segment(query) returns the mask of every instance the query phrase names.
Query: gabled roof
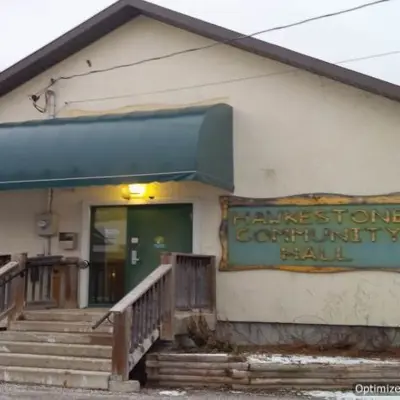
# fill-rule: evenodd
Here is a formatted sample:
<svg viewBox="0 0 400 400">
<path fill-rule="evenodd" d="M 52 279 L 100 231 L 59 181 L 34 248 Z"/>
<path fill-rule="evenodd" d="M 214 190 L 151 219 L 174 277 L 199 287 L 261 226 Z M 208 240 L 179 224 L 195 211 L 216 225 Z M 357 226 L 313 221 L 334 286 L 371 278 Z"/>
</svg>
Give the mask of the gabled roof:
<svg viewBox="0 0 400 400">
<path fill-rule="evenodd" d="M 309 56 L 254 38 L 245 38 L 235 41 L 241 34 L 142 0 L 120 0 L 114 4 L 34 53 L 0 73 L 0 97 L 4 95 L 111 32 L 131 20 L 142 15 L 213 40 L 219 42 L 224 42 L 232 40 L 231 46 L 302 69 L 394 100 L 400 101 L 400 86 L 339 66 L 325 62 Z"/>
</svg>

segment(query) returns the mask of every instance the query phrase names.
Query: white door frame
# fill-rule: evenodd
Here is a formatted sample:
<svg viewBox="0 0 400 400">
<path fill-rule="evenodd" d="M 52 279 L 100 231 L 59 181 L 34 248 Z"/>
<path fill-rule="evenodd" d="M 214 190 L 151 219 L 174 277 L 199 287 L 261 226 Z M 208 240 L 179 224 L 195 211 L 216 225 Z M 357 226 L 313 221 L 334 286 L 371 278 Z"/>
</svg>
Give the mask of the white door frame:
<svg viewBox="0 0 400 400">
<path fill-rule="evenodd" d="M 137 199 L 130 201 L 123 200 L 108 202 L 101 201 L 97 202 L 82 202 L 82 208 L 81 247 L 81 259 L 90 260 L 90 237 L 91 207 L 112 206 L 124 206 L 147 205 L 178 204 L 192 204 L 193 210 L 192 229 L 193 227 L 192 238 L 192 251 L 196 254 L 201 254 L 202 250 L 201 239 L 201 223 L 203 219 L 203 201 L 197 198 L 181 198 L 177 199 L 156 199 L 152 200 L 142 199 Z M 89 298 L 89 268 L 79 270 L 78 291 L 78 303 L 80 308 L 84 308 L 88 306 Z"/>
</svg>

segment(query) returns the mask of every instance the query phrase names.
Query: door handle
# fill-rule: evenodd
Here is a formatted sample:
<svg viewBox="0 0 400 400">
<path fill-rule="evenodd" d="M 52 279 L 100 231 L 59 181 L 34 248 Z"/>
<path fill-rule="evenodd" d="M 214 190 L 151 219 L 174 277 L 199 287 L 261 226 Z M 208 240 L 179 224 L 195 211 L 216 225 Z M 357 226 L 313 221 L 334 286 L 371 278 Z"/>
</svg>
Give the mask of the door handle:
<svg viewBox="0 0 400 400">
<path fill-rule="evenodd" d="M 136 250 L 132 250 L 131 253 L 131 264 L 134 265 L 138 264 L 140 261 L 140 260 L 137 256 L 137 252 Z"/>
</svg>

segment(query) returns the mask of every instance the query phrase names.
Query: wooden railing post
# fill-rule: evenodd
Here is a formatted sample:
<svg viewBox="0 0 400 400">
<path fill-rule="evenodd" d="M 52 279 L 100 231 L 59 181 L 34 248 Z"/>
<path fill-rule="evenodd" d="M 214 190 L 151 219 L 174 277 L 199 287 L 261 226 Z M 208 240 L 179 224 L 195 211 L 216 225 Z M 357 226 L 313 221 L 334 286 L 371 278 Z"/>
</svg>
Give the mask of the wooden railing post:
<svg viewBox="0 0 400 400">
<path fill-rule="evenodd" d="M 13 310 L 9 316 L 8 323 L 12 322 L 12 321 L 17 319 L 22 313 L 25 305 L 25 277 L 26 273 L 25 269 L 27 257 L 27 253 L 23 253 L 19 255 L 13 256 L 13 261 L 18 262 L 18 266 L 16 271 L 21 274 L 12 281 L 12 301 L 14 305 Z"/>
<path fill-rule="evenodd" d="M 160 264 L 162 265 L 169 264 L 171 263 L 171 259 L 172 255 L 170 252 L 162 252 L 160 258 Z"/>
<path fill-rule="evenodd" d="M 161 323 L 161 340 L 174 340 L 175 336 L 175 318 L 176 296 L 175 288 L 176 272 L 176 254 L 172 253 L 168 255 L 169 262 L 172 266 L 171 271 L 167 275 L 165 281 L 165 286 L 163 291 L 164 312 L 162 316 Z"/>
<path fill-rule="evenodd" d="M 131 343 L 132 308 L 133 307 L 128 307 L 123 313 L 114 313 L 113 326 L 114 326 L 113 333 L 112 360 L 112 380 L 124 381 L 129 380 L 130 365 L 129 364 L 129 358 Z"/>
<path fill-rule="evenodd" d="M 112 374 L 111 381 L 125 381 L 129 379 L 129 373 L 157 339 L 173 340 L 175 335 L 174 323 L 175 319 L 175 277 L 173 265 L 177 262 L 174 253 L 167 265 L 163 264 L 151 273 L 122 299 L 104 314 L 91 328 L 95 329 L 111 315 L 113 316 Z"/>
<path fill-rule="evenodd" d="M 70 264 L 64 267 L 65 272 L 64 273 L 64 301 L 63 308 L 78 308 L 78 265 Z"/>
<path fill-rule="evenodd" d="M 24 253 L 20 255 L 19 260 L 19 267 L 18 271 L 20 272 L 20 276 L 18 277 L 16 282 L 17 284 L 17 291 L 15 301 L 16 307 L 16 311 L 18 315 L 22 313 L 25 303 L 25 280 L 26 272 L 25 270 L 27 258 L 27 253 Z"/>
<path fill-rule="evenodd" d="M 209 276 L 210 282 L 209 280 L 210 295 L 209 293 L 210 299 L 211 309 L 215 314 L 216 312 L 216 258 L 217 257 L 213 256 L 210 261 L 210 271 Z"/>
</svg>

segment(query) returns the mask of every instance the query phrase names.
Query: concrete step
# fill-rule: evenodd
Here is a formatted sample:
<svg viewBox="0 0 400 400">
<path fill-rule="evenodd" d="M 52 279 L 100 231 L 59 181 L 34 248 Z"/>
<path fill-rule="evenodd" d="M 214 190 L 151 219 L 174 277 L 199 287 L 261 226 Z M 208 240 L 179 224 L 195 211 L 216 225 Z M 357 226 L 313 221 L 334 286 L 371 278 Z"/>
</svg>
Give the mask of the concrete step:
<svg viewBox="0 0 400 400">
<path fill-rule="evenodd" d="M 82 357 L 110 359 L 111 358 L 112 348 L 111 346 L 107 346 L 76 344 L 45 343 L 26 342 L 16 341 L 4 341 L 0 340 L 0 353 L 17 353 L 37 355 L 54 355 L 59 356 Z"/>
<path fill-rule="evenodd" d="M 49 355 L 39 355 L 15 353 L 0 353 L 0 366 L 9 366 L 35 368 L 45 368 L 75 370 L 77 370 L 111 372 L 111 359 L 78 357 L 72 357 Z"/>
<path fill-rule="evenodd" d="M 32 368 L 12 366 L 0 366 L 0 381 L 9 383 L 22 384 L 42 385 L 57 386 L 67 388 L 96 389 L 107 390 L 108 388 L 110 373 L 105 372 L 74 370 L 55 369 L 39 368 Z"/>
<path fill-rule="evenodd" d="M 92 311 L 92 309 L 86 310 L 81 310 L 52 310 L 24 311 L 22 318 L 23 320 L 32 321 L 54 321 L 77 322 L 85 322 L 93 324 L 99 320 L 103 316 L 105 312 L 101 311 Z M 105 320 L 104 324 L 109 324 L 109 322 Z"/>
<path fill-rule="evenodd" d="M 69 322 L 47 321 L 31 321 L 22 320 L 11 323 L 10 330 L 17 331 L 26 331 L 49 332 L 61 332 L 70 333 L 74 332 L 81 333 L 92 333 L 91 324 L 82 322 Z M 113 329 L 112 325 L 108 325 L 102 324 L 96 330 L 96 332 L 101 333 L 112 333 Z"/>
<path fill-rule="evenodd" d="M 30 308 L 29 305 L 23 310 L 27 311 L 32 312 L 30 311 L 37 312 L 57 312 L 61 311 L 63 312 L 78 313 L 83 312 L 96 314 L 100 314 L 102 315 L 109 311 L 109 308 L 100 307 L 82 308 L 68 308 L 63 309 L 57 308 L 43 308 L 43 307 L 39 309 L 37 308 Z"/>
<path fill-rule="evenodd" d="M 23 331 L 13 331 L 10 330 L 6 331 L 0 332 L 0 341 L 25 342 L 47 343 L 74 344 L 97 345 L 112 346 L 112 335 L 108 333 L 86 333 L 73 333 L 51 332 Z"/>
</svg>

